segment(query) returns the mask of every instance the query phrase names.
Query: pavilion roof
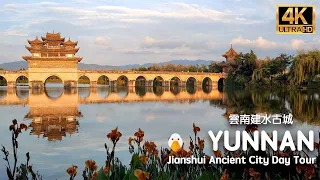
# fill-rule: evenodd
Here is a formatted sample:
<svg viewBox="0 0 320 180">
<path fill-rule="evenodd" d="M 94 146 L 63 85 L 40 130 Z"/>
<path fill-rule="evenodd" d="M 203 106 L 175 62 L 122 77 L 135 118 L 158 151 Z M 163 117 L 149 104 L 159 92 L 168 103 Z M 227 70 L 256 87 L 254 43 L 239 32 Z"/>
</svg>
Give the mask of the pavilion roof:
<svg viewBox="0 0 320 180">
<path fill-rule="evenodd" d="M 28 47 L 30 46 L 25 46 L 25 48 L 31 52 L 31 51 L 42 52 L 70 52 L 77 53 L 79 51 L 80 47 L 77 48 L 73 47 L 60 47 L 56 49 L 54 48 L 48 48 L 45 46 L 36 46 Z"/>
<path fill-rule="evenodd" d="M 39 44 L 43 44 L 44 42 L 38 39 L 38 37 L 37 35 L 36 39 L 32 40 L 28 40 L 28 42 L 30 45 Z"/>
<path fill-rule="evenodd" d="M 60 33 L 56 33 L 52 32 L 54 33 L 48 33 L 47 31 L 46 36 L 46 37 L 41 36 L 43 37 L 41 37 L 43 41 L 48 41 L 46 40 L 51 41 L 65 41 L 65 40 L 64 36 L 62 39 Z"/>
<path fill-rule="evenodd" d="M 78 42 L 79 41 L 74 42 L 70 40 L 70 36 L 68 40 L 69 41 L 67 41 L 62 44 L 67 45 L 77 46 Z"/>
<path fill-rule="evenodd" d="M 226 57 L 233 57 L 238 55 L 238 53 L 232 48 L 232 44 L 231 47 L 229 50 L 230 51 L 228 51 L 224 54 L 221 56 Z"/>
</svg>

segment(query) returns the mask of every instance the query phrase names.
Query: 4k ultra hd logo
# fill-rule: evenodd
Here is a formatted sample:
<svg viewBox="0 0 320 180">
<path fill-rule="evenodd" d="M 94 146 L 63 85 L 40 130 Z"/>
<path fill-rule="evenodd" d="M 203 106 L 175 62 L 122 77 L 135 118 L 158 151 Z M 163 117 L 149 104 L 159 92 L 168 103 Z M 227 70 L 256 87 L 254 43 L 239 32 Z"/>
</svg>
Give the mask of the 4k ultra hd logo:
<svg viewBox="0 0 320 180">
<path fill-rule="evenodd" d="M 302 5 L 277 5 L 276 14 L 276 33 L 279 34 L 315 34 L 316 32 L 316 24 L 315 5 L 306 5 L 300 4 Z"/>
</svg>

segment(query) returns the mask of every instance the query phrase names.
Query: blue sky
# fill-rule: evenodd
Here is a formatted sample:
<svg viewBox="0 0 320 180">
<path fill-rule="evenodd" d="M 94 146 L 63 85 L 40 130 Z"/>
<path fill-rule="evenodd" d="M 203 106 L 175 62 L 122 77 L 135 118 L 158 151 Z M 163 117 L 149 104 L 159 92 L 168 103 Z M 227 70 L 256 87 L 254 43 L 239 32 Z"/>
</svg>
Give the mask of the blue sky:
<svg viewBox="0 0 320 180">
<path fill-rule="evenodd" d="M 298 50 L 308 50 L 317 48 L 320 44 L 320 35 L 276 35 L 275 30 L 275 4 L 319 4 L 317 0 L 216 0 L 212 1 L 199 0 L 195 1 L 187 0 L 170 1 L 166 0 L 97 0 L 45 1 L 1 0 L 0 5 L 0 51 L 0 63 L 21 60 L 21 56 L 29 54 L 24 46 L 27 45 L 27 39 L 33 39 L 37 36 L 44 36 L 46 32 L 59 32 L 63 36 L 79 42 L 80 51 L 78 55 L 84 57 L 82 63 L 94 63 L 104 65 L 111 65 L 138 64 L 153 62 L 161 62 L 176 59 L 186 59 L 193 60 L 200 59 L 222 61 L 221 55 L 229 49 L 231 43 L 237 52 L 246 52 L 252 49 L 257 53 L 259 58 L 273 57 L 282 52 L 293 54 Z M 319 16 L 317 16 L 317 24 L 319 24 Z"/>
</svg>

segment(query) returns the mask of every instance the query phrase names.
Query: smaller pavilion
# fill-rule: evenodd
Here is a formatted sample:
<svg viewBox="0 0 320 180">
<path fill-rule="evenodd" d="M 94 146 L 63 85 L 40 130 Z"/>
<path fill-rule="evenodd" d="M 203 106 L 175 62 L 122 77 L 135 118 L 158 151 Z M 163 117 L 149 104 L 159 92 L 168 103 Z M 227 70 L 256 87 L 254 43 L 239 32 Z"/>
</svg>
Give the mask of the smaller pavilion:
<svg viewBox="0 0 320 180">
<path fill-rule="evenodd" d="M 223 53 L 222 57 L 226 58 L 226 63 L 224 63 L 221 65 L 223 69 L 223 72 L 226 73 L 229 71 L 230 67 L 231 64 L 235 63 L 235 59 L 238 54 L 232 47 L 232 43 L 231 45 L 231 47 L 224 55 Z"/>
</svg>

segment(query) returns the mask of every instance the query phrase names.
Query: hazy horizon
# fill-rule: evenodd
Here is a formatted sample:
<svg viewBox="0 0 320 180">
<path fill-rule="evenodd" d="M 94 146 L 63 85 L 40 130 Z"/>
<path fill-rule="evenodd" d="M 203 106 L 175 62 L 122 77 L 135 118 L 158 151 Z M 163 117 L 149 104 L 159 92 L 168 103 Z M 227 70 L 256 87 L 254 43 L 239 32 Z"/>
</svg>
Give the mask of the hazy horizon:
<svg viewBox="0 0 320 180">
<path fill-rule="evenodd" d="M 182 62 L 181 64 L 185 64 L 184 62 L 189 62 L 193 64 L 200 61 L 200 62 L 204 62 L 209 63 L 213 61 L 209 60 L 202 60 L 204 59 L 192 60 L 182 59 L 180 60 L 172 60 L 164 61 L 153 63 L 143 63 L 137 64 L 139 63 L 135 64 L 134 63 L 130 64 L 118 65 L 102 64 L 92 63 L 88 63 L 80 62 L 79 64 L 91 65 L 108 66 L 124 66 L 137 65 L 141 66 L 151 64 L 159 64 L 172 63 L 177 64 L 177 62 Z M 12 61 L 0 63 L 0 65 L 7 64 L 17 63 L 21 62 L 25 62 L 26 64 L 28 63 L 24 60 L 18 60 L 16 61 Z M 199 65 L 201 65 L 200 63 Z"/>
</svg>

